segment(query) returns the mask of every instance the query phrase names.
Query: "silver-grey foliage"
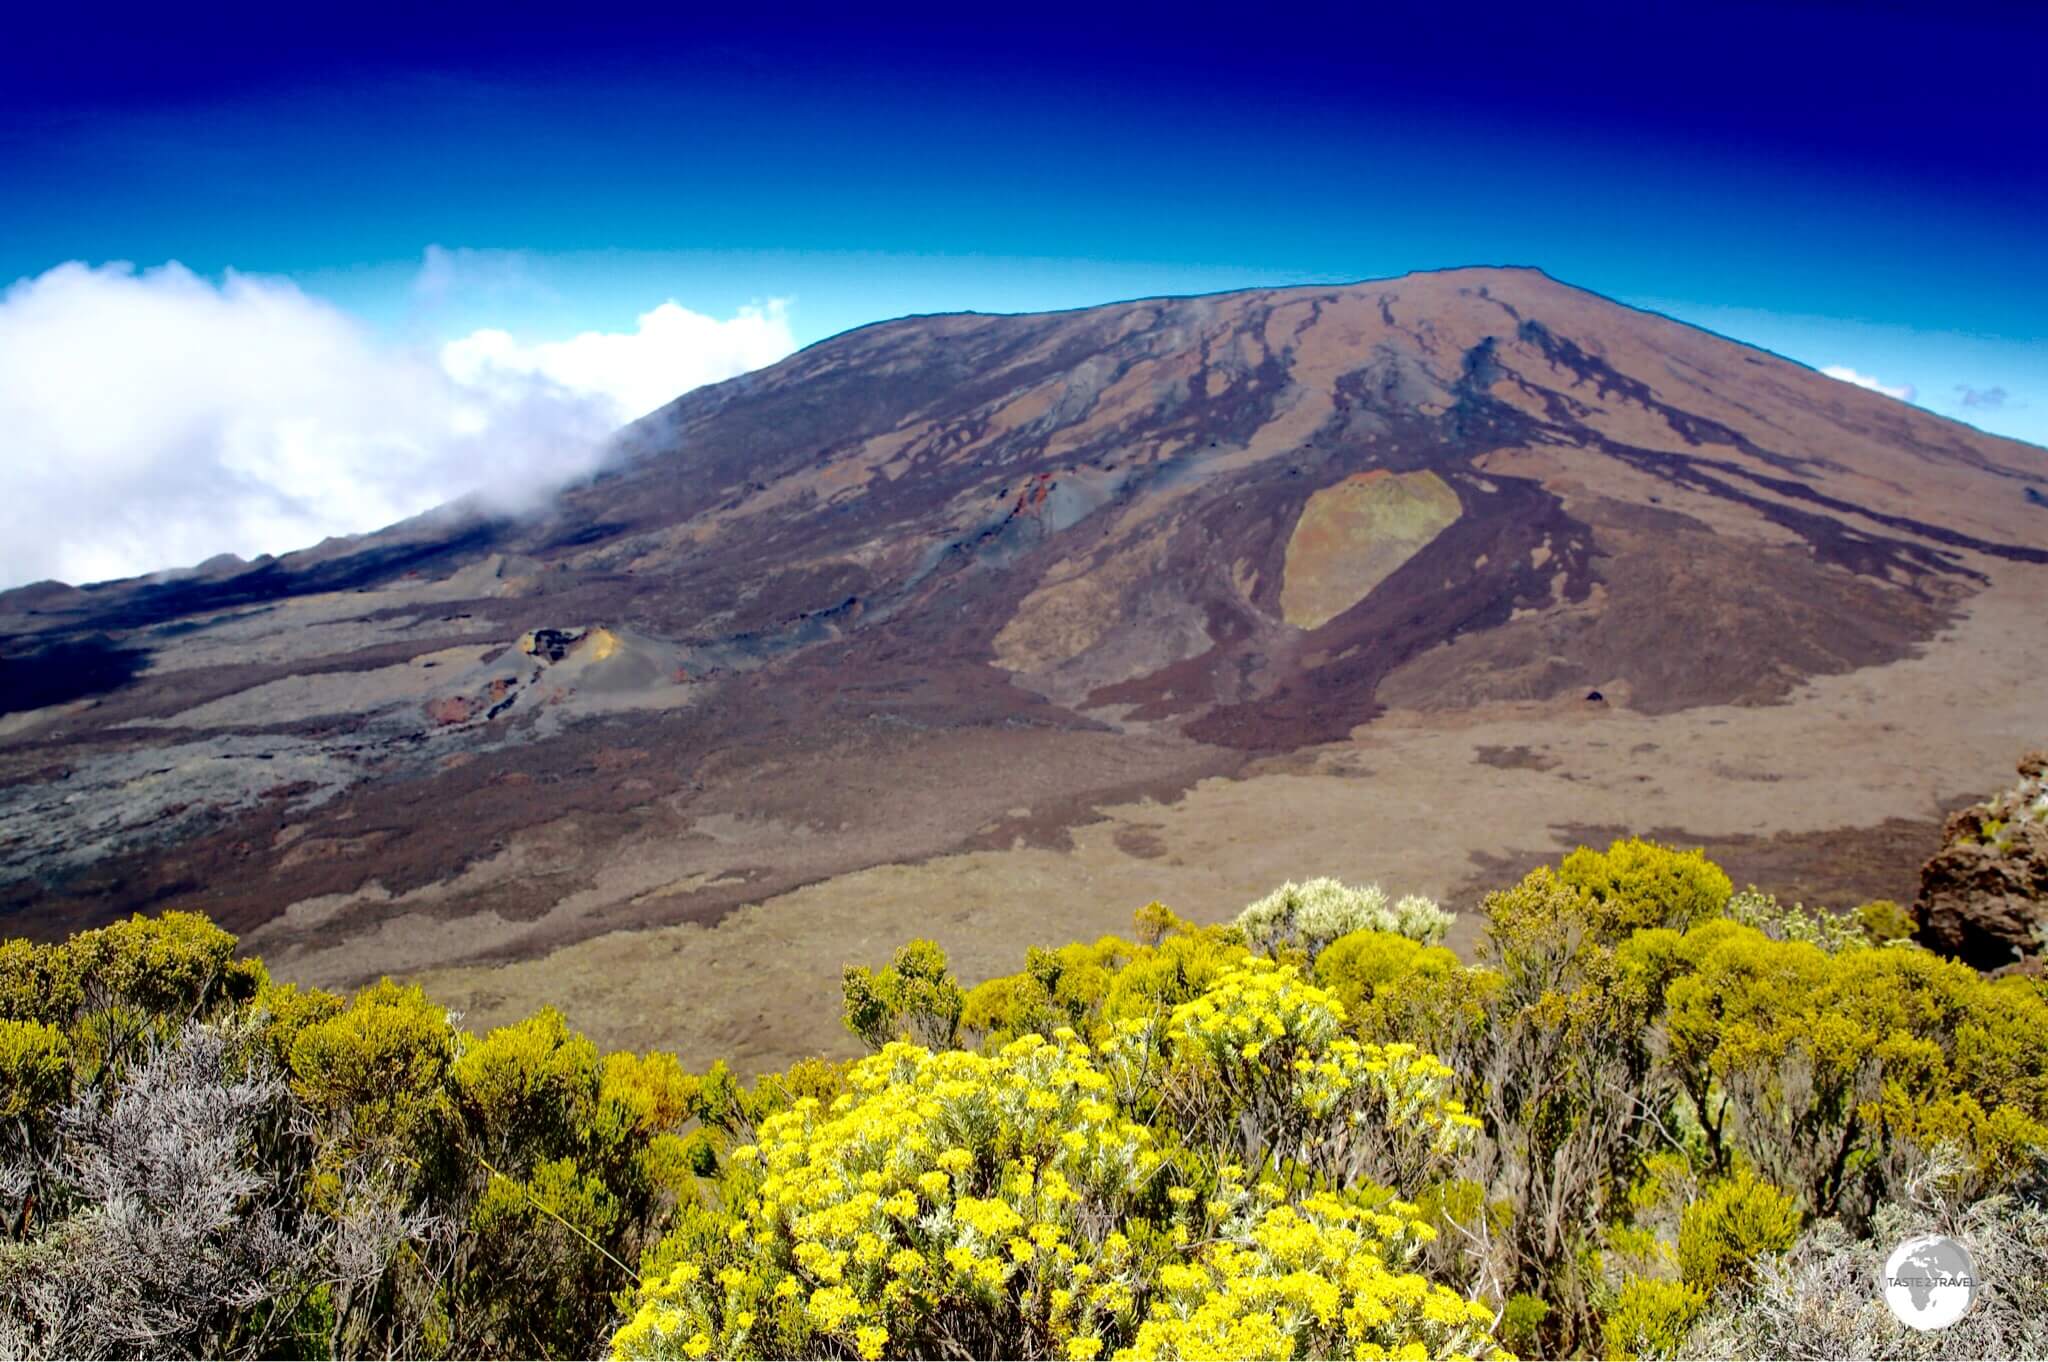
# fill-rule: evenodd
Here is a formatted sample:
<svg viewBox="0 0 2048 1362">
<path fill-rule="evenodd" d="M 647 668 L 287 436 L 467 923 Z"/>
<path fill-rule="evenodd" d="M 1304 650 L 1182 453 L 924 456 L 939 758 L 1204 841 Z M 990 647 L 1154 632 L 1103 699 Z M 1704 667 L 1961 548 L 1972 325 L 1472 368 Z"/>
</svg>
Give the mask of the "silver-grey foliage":
<svg viewBox="0 0 2048 1362">
<path fill-rule="evenodd" d="M 1693 1331 L 1681 1353 L 1689 1357 L 1818 1359 L 1909 1359 L 2048 1358 L 2048 1209 L 2001 1195 L 1961 1204 L 1955 1197 L 1954 1159 L 1941 1155 L 1910 1177 L 1903 1200 L 1879 1206 L 1872 1216 L 1870 1235 L 1859 1239 L 1833 1219 L 1811 1226 L 1783 1258 L 1757 1263 L 1754 1286 L 1716 1301 Z M 1893 1248 L 1911 1236 L 1934 1231 L 1959 1240 L 1970 1250 L 1980 1283 L 1975 1305 L 1960 1321 L 1944 1329 L 1920 1332 L 1896 1320 L 1881 1296 L 1880 1275 Z"/>
<path fill-rule="evenodd" d="M 1242 910 L 1233 924 L 1245 933 L 1247 944 L 1259 953 L 1270 954 L 1284 947 L 1297 947 L 1312 957 L 1332 942 L 1355 931 L 1368 930 L 1396 933 L 1427 945 L 1440 944 L 1455 917 L 1424 896 L 1408 895 L 1394 903 L 1379 885 L 1349 886 L 1331 877 L 1317 877 L 1301 883 L 1290 881 Z"/>
<path fill-rule="evenodd" d="M 323 1285 L 331 1298 L 379 1277 L 396 1246 L 424 1229 L 354 1169 L 341 1179 L 341 1215 L 308 1212 L 300 1193 L 312 1145 L 297 1101 L 248 1026 L 193 1023 L 146 1051 L 114 1084 L 88 1086 L 59 1115 L 56 1150 L 37 1168 L 11 1166 L 0 1177 L 0 1189 L 37 1189 L 58 1216 L 27 1241 L 0 1245 L 0 1355 L 85 1357 L 262 1356 L 275 1352 L 290 1330 L 307 1322 L 302 1308 Z"/>
</svg>

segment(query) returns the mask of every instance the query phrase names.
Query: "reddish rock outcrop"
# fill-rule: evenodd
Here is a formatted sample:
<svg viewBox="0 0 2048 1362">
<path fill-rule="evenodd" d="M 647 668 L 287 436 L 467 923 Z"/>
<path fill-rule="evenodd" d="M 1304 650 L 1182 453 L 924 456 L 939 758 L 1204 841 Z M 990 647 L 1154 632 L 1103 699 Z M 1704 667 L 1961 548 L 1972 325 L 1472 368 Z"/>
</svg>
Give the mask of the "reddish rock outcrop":
<svg viewBox="0 0 2048 1362">
<path fill-rule="evenodd" d="M 1952 814 L 1945 823 L 1942 849 L 1923 866 L 1921 892 L 1915 909 L 1920 942 L 1985 970 L 2035 963 L 2048 949 L 2048 751 L 2032 751 L 2019 762 L 2020 783 L 1986 801 Z"/>
<path fill-rule="evenodd" d="M 467 698 L 455 696 L 434 699 L 426 703 L 424 710 L 426 717 L 433 723 L 443 726 L 459 725 L 468 721 L 473 716 L 473 706 Z"/>
</svg>

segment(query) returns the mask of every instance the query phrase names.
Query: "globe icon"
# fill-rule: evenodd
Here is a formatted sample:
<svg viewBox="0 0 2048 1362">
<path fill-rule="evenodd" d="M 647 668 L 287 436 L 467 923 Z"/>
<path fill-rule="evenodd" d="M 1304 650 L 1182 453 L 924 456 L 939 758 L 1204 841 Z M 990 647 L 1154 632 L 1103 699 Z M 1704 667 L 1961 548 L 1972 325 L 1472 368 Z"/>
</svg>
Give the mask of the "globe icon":
<svg viewBox="0 0 2048 1362">
<path fill-rule="evenodd" d="M 1959 1241 L 1940 1235 L 1924 1235 L 1905 1240 L 1888 1256 L 1881 1283 L 1884 1300 L 1897 1318 L 1909 1327 L 1922 1331 L 1946 1328 L 1960 1319 L 1973 1304 L 1978 1287 L 1975 1265 L 1968 1251 Z"/>
</svg>

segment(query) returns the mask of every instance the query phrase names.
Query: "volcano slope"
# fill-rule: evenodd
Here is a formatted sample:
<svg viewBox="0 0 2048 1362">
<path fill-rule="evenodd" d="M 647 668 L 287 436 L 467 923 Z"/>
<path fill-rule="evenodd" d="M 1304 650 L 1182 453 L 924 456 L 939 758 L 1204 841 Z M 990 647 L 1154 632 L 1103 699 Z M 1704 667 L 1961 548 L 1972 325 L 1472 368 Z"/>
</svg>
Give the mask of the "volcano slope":
<svg viewBox="0 0 2048 1362">
<path fill-rule="evenodd" d="M 281 974 L 334 987 L 390 973 L 424 976 L 480 1024 L 551 1001 L 603 1040 L 769 1063 L 842 1044 L 792 998 L 835 989 L 840 964 L 931 934 L 970 976 L 1012 967 L 1023 945 L 1116 929 L 1149 897 L 1213 919 L 1285 877 L 1329 872 L 1468 904 L 1479 887 L 1578 840 L 1634 830 L 1705 845 L 1742 880 L 1828 903 L 1910 894 L 1945 804 L 1992 785 L 2041 730 L 2048 592 L 2048 456 L 1526 270 L 1462 270 L 1349 286 L 1140 301 L 1053 315 L 916 317 L 843 334 L 751 376 L 696 391 L 624 432 L 610 469 L 524 521 L 449 511 L 300 554 L 82 590 L 49 583 L 0 595 L 0 904 L 10 931 L 48 938 L 139 908 L 194 906 L 241 934 Z"/>
</svg>

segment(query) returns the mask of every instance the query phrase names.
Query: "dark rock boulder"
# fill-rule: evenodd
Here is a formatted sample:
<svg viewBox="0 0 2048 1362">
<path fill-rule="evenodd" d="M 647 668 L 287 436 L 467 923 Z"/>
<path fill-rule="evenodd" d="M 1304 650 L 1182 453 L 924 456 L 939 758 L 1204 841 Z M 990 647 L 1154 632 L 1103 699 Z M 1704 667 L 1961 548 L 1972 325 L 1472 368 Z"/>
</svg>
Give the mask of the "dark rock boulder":
<svg viewBox="0 0 2048 1362">
<path fill-rule="evenodd" d="M 2048 751 L 2033 751 L 2020 760 L 2018 784 L 1984 802 L 1952 814 L 1945 822 L 1942 849 L 1923 866 L 1921 891 L 1916 905 L 1917 939 L 1929 947 L 1986 970 L 2029 964 L 2048 952 Z"/>
</svg>

